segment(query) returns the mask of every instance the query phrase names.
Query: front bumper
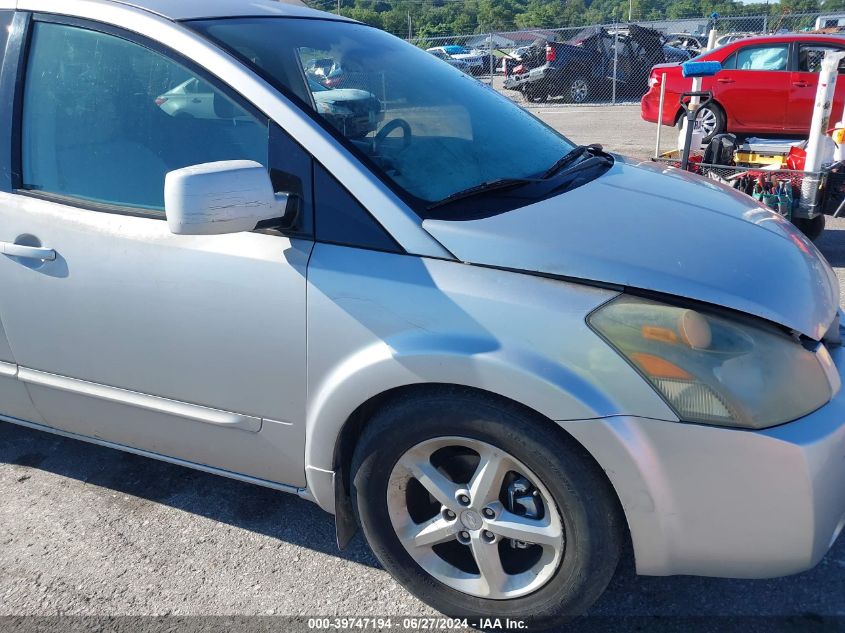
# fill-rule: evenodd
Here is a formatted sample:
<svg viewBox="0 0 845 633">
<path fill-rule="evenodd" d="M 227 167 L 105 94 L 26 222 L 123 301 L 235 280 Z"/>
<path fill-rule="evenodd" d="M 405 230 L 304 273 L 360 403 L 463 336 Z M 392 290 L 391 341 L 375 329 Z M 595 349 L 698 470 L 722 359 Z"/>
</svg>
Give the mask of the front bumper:
<svg viewBox="0 0 845 633">
<path fill-rule="evenodd" d="M 687 574 L 724 577 L 757 578 L 780 576 L 800 572 L 815 566 L 828 551 L 845 524 L 845 388 L 841 389 L 829 404 L 799 420 L 764 431 L 748 431 L 629 417 L 610 418 L 603 420 L 558 422 L 593 453 L 616 489 L 626 515 L 632 539 L 638 573 L 650 575 Z M 845 381 L 845 350 L 841 347 L 830 352 L 841 378 Z"/>
</svg>

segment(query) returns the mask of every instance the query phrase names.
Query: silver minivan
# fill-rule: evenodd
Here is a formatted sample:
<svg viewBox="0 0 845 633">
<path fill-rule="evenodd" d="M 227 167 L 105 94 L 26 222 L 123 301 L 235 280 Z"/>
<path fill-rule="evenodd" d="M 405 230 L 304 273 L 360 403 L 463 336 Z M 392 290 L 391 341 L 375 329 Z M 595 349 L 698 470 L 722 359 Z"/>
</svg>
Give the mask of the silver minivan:
<svg viewBox="0 0 845 633">
<path fill-rule="evenodd" d="M 531 617 L 545 624 L 586 611 L 604 590 L 623 551 L 632 550 L 639 574 L 768 577 L 808 570 L 824 556 L 845 523 L 845 401 L 837 278 L 816 248 L 788 222 L 735 191 L 699 177 L 574 144 L 493 90 L 424 51 L 379 30 L 295 4 L 256 0 L 0 0 L 0 412 L 4 420 L 295 493 L 336 515 L 338 542 L 345 546 L 359 525 L 380 562 L 409 591 L 449 615 Z M 315 100 L 305 70 L 313 60 L 334 60 L 343 88 L 365 91 L 379 101 L 375 131 L 347 136 L 327 109 L 352 106 Z M 212 99 L 202 116 L 161 107 L 161 96 L 195 79 Z"/>
</svg>

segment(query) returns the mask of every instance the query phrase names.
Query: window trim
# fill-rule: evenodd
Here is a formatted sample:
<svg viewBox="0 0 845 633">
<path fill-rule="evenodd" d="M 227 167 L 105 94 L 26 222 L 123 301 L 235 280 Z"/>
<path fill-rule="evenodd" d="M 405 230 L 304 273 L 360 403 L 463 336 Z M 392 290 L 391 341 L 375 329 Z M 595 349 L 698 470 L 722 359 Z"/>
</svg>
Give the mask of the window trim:
<svg viewBox="0 0 845 633">
<path fill-rule="evenodd" d="M 25 70 L 25 56 L 24 51 L 31 21 L 31 14 L 26 12 L 16 12 L 13 17 L 2 66 L 0 70 L 0 146 L 3 153 L 0 162 L 0 171 L 2 175 L 0 190 L 9 193 L 13 193 L 20 178 L 20 155 L 16 148 L 20 148 L 21 131 L 17 124 L 18 113 L 22 111 L 23 92 L 18 79 Z"/>
<path fill-rule="evenodd" d="M 14 81 L 13 99 L 14 103 L 11 114 L 11 170 L 11 193 L 25 197 L 30 197 L 90 211 L 160 220 L 167 220 L 163 210 L 141 208 L 93 201 L 57 193 L 28 189 L 23 186 L 22 162 L 23 120 L 23 104 L 27 72 L 35 23 L 48 23 L 91 31 L 125 40 L 162 56 L 166 59 L 180 65 L 234 102 L 267 128 L 267 152 L 268 170 L 273 167 L 269 165 L 271 136 L 270 131 L 271 119 L 247 99 L 209 71 L 178 52 L 152 39 L 113 25 L 82 18 L 40 13 L 17 12 L 9 38 L 10 46 L 14 37 L 19 55 L 14 72 L 5 70 L 8 63 L 4 61 L 2 77 L 0 77 L 0 91 L 8 86 L 7 82 Z M 23 16 L 18 26 L 17 15 Z M 5 114 L 0 103 L 0 115 Z"/>
</svg>

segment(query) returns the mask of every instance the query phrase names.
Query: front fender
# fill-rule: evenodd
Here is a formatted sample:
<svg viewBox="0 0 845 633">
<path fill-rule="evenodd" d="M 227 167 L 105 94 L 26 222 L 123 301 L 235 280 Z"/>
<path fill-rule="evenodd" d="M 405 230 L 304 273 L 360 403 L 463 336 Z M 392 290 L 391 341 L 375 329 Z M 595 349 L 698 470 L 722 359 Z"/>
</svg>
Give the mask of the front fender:
<svg viewBox="0 0 845 633">
<path fill-rule="evenodd" d="M 551 419 L 562 416 L 567 419 L 589 419 L 619 411 L 619 405 L 583 376 L 562 365 L 554 365 L 537 353 L 497 348 L 493 340 L 431 336 L 410 333 L 403 337 L 373 344 L 353 354 L 328 375 L 316 391 L 310 407 L 306 429 L 306 477 L 310 472 L 309 488 L 320 505 L 325 507 L 329 490 L 319 491 L 315 489 L 313 478 L 317 470 L 327 472 L 334 470 L 336 443 L 344 424 L 361 404 L 385 392 L 410 385 L 438 383 L 464 386 L 493 392 L 529 407 Z"/>
<path fill-rule="evenodd" d="M 524 405 L 554 420 L 586 419 L 632 413 L 673 420 L 674 414 L 641 377 L 586 325 L 586 315 L 618 293 L 614 291 L 477 266 L 317 244 L 309 267 L 308 328 L 308 399 L 306 427 L 305 464 L 309 492 L 322 507 L 331 511 L 334 504 L 332 475 L 336 466 L 336 447 L 341 430 L 355 410 L 375 396 L 406 385 L 435 383 L 460 385 L 494 392 Z"/>
</svg>

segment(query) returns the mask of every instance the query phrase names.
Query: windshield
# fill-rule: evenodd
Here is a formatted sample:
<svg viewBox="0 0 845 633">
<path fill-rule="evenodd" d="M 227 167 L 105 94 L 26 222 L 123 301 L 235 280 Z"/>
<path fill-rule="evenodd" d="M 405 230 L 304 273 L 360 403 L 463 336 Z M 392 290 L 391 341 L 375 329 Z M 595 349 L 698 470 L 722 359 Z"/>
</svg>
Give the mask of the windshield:
<svg viewBox="0 0 845 633">
<path fill-rule="evenodd" d="M 372 167 L 420 212 L 455 193 L 489 182 L 539 176 L 574 147 L 567 139 L 486 85 L 435 56 L 382 31 L 360 24 L 329 20 L 264 17 L 212 20 L 190 23 L 193 27 L 232 51 L 335 129 Z"/>
</svg>

